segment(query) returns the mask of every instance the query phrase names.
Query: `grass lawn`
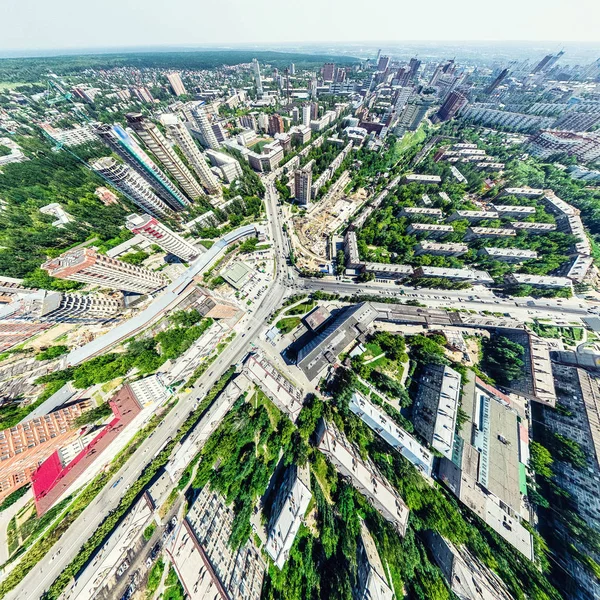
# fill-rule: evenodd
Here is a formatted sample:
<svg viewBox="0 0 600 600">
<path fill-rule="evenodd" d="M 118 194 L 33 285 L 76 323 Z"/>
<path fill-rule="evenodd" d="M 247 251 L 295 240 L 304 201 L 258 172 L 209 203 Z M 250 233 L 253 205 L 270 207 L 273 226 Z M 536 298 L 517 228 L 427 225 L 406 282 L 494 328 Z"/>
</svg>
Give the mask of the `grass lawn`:
<svg viewBox="0 0 600 600">
<path fill-rule="evenodd" d="M 287 310 L 285 314 L 288 315 L 303 315 L 314 309 L 316 305 L 316 302 L 305 302 L 307 303 L 302 303 Z"/>
<path fill-rule="evenodd" d="M 396 161 L 402 156 L 401 155 L 413 146 L 422 143 L 426 136 L 425 130 L 423 124 L 414 132 L 408 132 L 403 136 L 401 140 L 397 141 L 394 150 L 394 157 Z"/>
<path fill-rule="evenodd" d="M 282 334 L 286 334 L 292 331 L 299 325 L 301 321 L 299 317 L 290 317 L 288 318 L 284 318 L 279 320 L 276 324 L 276 326 Z"/>
</svg>

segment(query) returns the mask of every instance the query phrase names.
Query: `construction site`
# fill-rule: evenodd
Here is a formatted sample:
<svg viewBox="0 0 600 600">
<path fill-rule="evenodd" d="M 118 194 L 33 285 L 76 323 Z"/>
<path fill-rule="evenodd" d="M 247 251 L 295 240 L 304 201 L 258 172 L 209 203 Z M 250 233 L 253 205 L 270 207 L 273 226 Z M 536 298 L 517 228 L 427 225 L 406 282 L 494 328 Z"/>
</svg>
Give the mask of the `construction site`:
<svg viewBox="0 0 600 600">
<path fill-rule="evenodd" d="M 349 171 L 344 171 L 339 178 L 331 187 L 320 201 L 309 206 L 305 212 L 292 216 L 292 239 L 297 266 L 301 269 L 305 269 L 313 271 L 322 269 L 324 262 L 332 259 L 335 252 L 330 243 L 333 236 L 360 207 L 367 197 L 366 192 L 361 189 L 349 196 L 344 191 L 350 181 L 351 176 Z"/>
</svg>

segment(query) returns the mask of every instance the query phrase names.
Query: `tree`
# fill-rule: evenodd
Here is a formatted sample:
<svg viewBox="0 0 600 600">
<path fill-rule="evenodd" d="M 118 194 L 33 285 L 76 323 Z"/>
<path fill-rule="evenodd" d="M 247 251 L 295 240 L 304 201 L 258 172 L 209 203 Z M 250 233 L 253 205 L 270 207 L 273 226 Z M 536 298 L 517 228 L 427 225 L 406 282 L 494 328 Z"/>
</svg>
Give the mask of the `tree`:
<svg viewBox="0 0 600 600">
<path fill-rule="evenodd" d="M 552 469 L 553 459 L 548 449 L 538 442 L 532 440 L 529 447 L 530 451 L 530 464 L 536 474 L 545 479 L 550 480 L 553 478 L 554 474 Z"/>
<path fill-rule="evenodd" d="M 522 377 L 524 363 L 523 359 L 525 351 L 523 347 L 519 344 L 502 335 L 495 335 L 490 338 L 483 340 L 483 359 L 481 363 L 482 368 L 498 383 L 502 385 L 508 385 L 513 381 Z"/>
</svg>

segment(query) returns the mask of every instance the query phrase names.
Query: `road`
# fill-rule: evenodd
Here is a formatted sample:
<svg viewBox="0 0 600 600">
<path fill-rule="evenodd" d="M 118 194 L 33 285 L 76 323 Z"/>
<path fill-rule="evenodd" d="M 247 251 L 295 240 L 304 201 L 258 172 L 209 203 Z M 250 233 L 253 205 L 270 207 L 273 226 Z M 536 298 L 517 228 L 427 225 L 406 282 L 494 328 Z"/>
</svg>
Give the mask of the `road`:
<svg viewBox="0 0 600 600">
<path fill-rule="evenodd" d="M 282 301 L 287 290 L 284 284 L 289 275 L 286 264 L 285 241 L 278 214 L 277 195 L 270 179 L 265 179 L 267 189 L 265 204 L 276 254 L 274 281 L 253 313 L 247 315 L 240 323 L 236 337 L 223 352 L 210 371 L 202 376 L 189 393 L 182 395 L 176 407 L 166 417 L 152 435 L 143 442 L 137 450 L 43 558 L 15 589 L 5 596 L 10 600 L 40 598 L 62 572 L 77 556 L 82 545 L 94 532 L 110 512 L 115 509 L 126 491 L 139 477 L 148 464 L 181 426 L 196 403 L 204 397 L 231 365 L 237 363 L 247 354 L 251 342 L 265 326 L 269 316 Z"/>
<path fill-rule="evenodd" d="M 509 298 L 496 297 L 490 290 L 444 290 L 424 288 L 417 290 L 411 287 L 382 283 L 352 283 L 329 279 L 299 279 L 294 282 L 297 291 L 321 291 L 343 295 L 362 294 L 375 294 L 407 300 L 416 300 L 431 307 L 447 308 L 508 313 L 528 322 L 536 318 L 551 319 L 557 323 L 566 321 L 570 318 L 580 318 L 588 316 L 596 316 L 596 312 L 590 312 L 584 303 L 577 299 L 557 300 L 553 299 Z"/>
</svg>

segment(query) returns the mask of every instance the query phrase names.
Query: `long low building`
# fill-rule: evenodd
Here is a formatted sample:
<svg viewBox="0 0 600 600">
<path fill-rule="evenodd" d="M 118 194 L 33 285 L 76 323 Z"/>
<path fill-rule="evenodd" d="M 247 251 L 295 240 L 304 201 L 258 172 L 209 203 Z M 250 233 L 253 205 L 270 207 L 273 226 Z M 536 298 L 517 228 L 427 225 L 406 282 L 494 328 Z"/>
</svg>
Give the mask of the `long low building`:
<svg viewBox="0 0 600 600">
<path fill-rule="evenodd" d="M 511 205 L 502 205 L 494 204 L 493 209 L 502 217 L 506 217 L 523 218 L 534 215 L 536 212 L 536 208 L 531 206 Z"/>
<path fill-rule="evenodd" d="M 516 231 L 513 229 L 486 227 L 469 227 L 465 239 L 466 240 L 497 237 L 501 238 L 512 237 L 516 237 Z"/>
<path fill-rule="evenodd" d="M 362 459 L 359 452 L 337 428 L 334 424 L 321 419 L 317 432 L 317 447 L 330 461 L 343 477 L 349 478 L 355 488 L 368 499 L 371 504 L 398 532 L 401 536 L 405 535 L 409 517 L 409 509 L 399 494 L 378 470 L 371 461 Z"/>
<path fill-rule="evenodd" d="M 274 365 L 269 362 L 261 353 L 256 352 L 249 355 L 244 364 L 244 374 L 261 389 L 270 400 L 295 423 L 303 406 L 303 400 L 305 395 L 303 390 L 297 387 L 281 374 Z"/>
<path fill-rule="evenodd" d="M 428 477 L 431 477 L 433 461 L 433 455 L 410 434 L 392 420 L 383 410 L 376 406 L 358 392 L 354 392 L 348 405 L 351 411 L 410 462 L 420 471 Z"/>
<path fill-rule="evenodd" d="M 506 275 L 505 279 L 507 284 L 512 285 L 529 285 L 538 288 L 563 289 L 572 289 L 572 282 L 568 277 L 544 276 L 521 273 L 512 273 Z"/>
<path fill-rule="evenodd" d="M 449 223 L 456 220 L 466 220 L 470 222 L 475 222 L 483 220 L 491 219 L 495 219 L 499 218 L 499 213 L 494 211 L 474 210 L 457 210 L 452 213 L 448 219 Z"/>
<path fill-rule="evenodd" d="M 268 539 L 264 548 L 279 569 L 283 568 L 289 556 L 289 553 L 301 524 L 305 513 L 312 497 L 310 479 L 310 472 L 308 466 L 302 467 L 293 464 L 288 468 L 271 510 L 271 517 L 268 528 Z"/>
<path fill-rule="evenodd" d="M 519 263 L 524 261 L 537 259 L 538 253 L 534 251 L 530 250 L 514 248 L 507 248 L 485 247 L 478 252 L 481 254 L 495 260 L 511 263 Z"/>
<path fill-rule="evenodd" d="M 461 375 L 448 366 L 431 364 L 426 366 L 419 380 L 418 392 L 413 407 L 415 430 L 430 446 L 448 458 L 452 457 L 454 441 L 454 435 L 461 391 Z"/>
<path fill-rule="evenodd" d="M 502 195 L 511 195 L 516 197 L 520 197 L 535 198 L 544 195 L 544 189 L 538 189 L 527 187 L 511 187 L 503 189 Z"/>
<path fill-rule="evenodd" d="M 494 283 L 493 278 L 485 271 L 468 269 L 422 266 L 416 268 L 414 272 L 415 277 L 422 278 L 443 278 L 458 281 L 466 281 L 481 284 L 489 284 Z"/>
<path fill-rule="evenodd" d="M 453 233 L 454 229 L 451 225 L 418 223 L 411 223 L 407 229 L 407 233 L 417 235 L 423 237 L 441 237 L 450 233 Z"/>
<path fill-rule="evenodd" d="M 404 181 L 407 183 L 435 184 L 441 183 L 441 177 L 436 175 L 416 174 L 408 174 L 404 177 Z"/>
<path fill-rule="evenodd" d="M 442 219 L 443 214 L 441 209 L 434 208 L 412 207 L 404 207 L 399 214 L 399 216 L 410 217 L 408 218 L 422 216 L 429 217 L 437 219 Z"/>
<path fill-rule="evenodd" d="M 415 255 L 427 254 L 449 256 L 460 256 L 467 253 L 469 249 L 466 244 L 456 243 L 442 243 L 422 241 L 415 248 Z"/>
<path fill-rule="evenodd" d="M 533 232 L 542 232 L 553 231 L 557 229 L 557 225 L 552 223 L 526 222 L 510 222 L 511 227 L 516 230 L 523 230 Z"/>
</svg>

